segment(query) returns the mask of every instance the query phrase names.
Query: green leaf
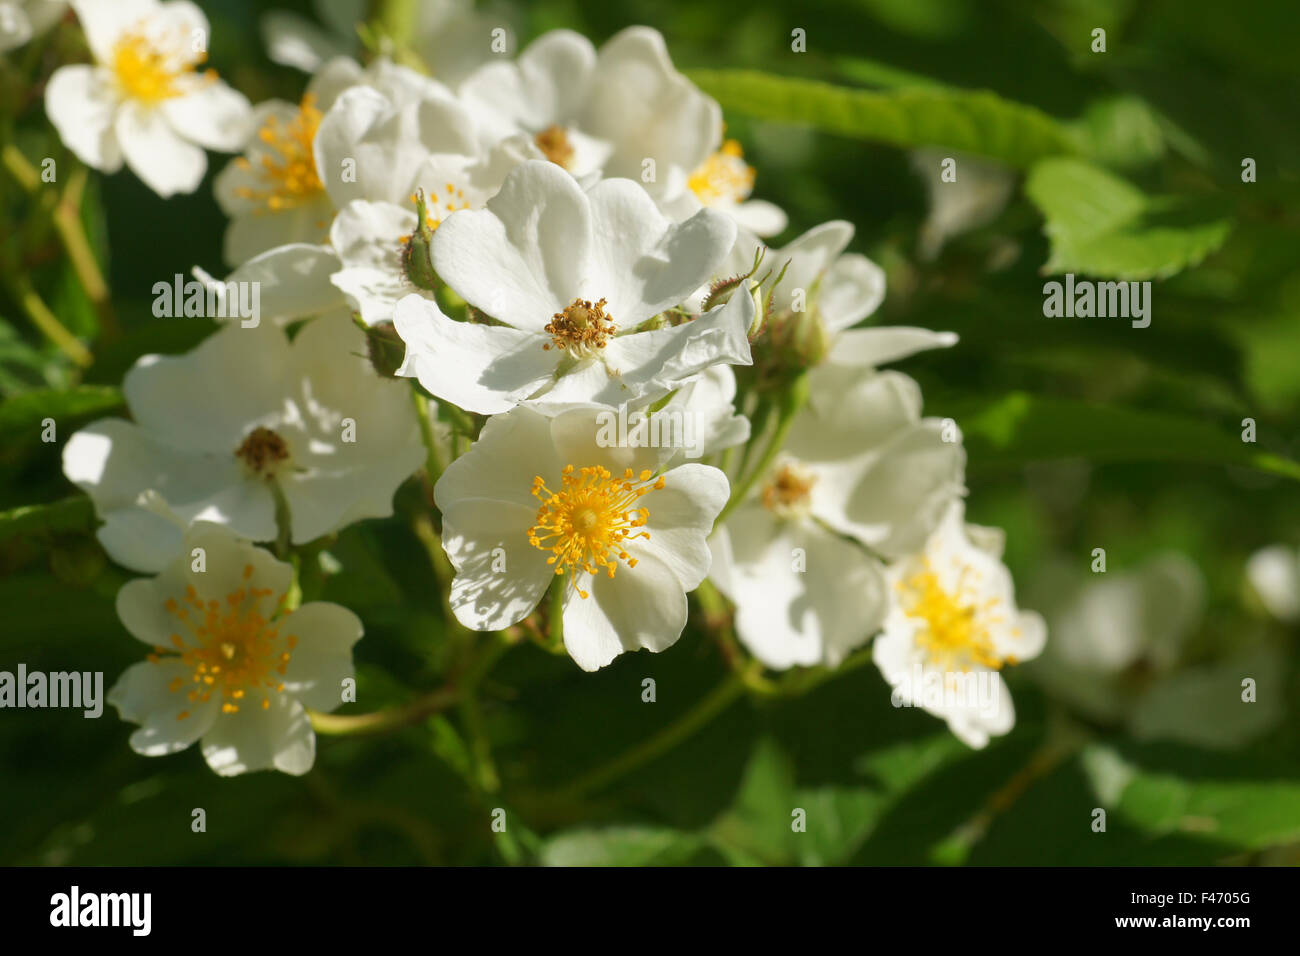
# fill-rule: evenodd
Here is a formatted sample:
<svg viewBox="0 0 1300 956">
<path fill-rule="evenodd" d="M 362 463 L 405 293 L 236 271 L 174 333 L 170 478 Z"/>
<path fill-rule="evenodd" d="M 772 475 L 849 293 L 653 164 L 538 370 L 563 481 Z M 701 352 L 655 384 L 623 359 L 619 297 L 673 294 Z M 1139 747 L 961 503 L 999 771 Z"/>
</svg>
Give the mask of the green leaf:
<svg viewBox="0 0 1300 956">
<path fill-rule="evenodd" d="M 602 829 L 576 830 L 563 833 L 547 840 L 541 852 L 541 862 L 548 866 L 627 866 L 680 865 L 688 862 L 700 852 L 704 842 L 696 835 L 672 829 L 634 826 L 619 826 Z"/>
<path fill-rule="evenodd" d="M 111 386 L 81 385 L 66 390 L 42 389 L 27 392 L 0 402 L 0 442 L 6 444 L 39 439 L 43 428 L 42 423 L 45 418 L 54 419 L 60 431 L 66 429 L 72 420 L 110 413 L 120 408 L 124 400 L 119 389 Z"/>
<path fill-rule="evenodd" d="M 1094 462 L 1121 461 L 1181 461 L 1245 467 L 1300 480 L 1300 463 L 1264 451 L 1212 423 L 1195 419 L 1056 398 L 1034 396 L 1017 392 L 993 401 L 946 409 L 961 427 L 971 465 L 1017 465 L 1042 460 L 1082 457 Z"/>
<path fill-rule="evenodd" d="M 1159 117 L 1141 98 L 1127 95 L 1114 97 L 1091 104 L 1080 119 L 1070 126 L 1078 138 L 1083 152 L 1092 159 L 1105 164 L 1125 168 L 1145 165 L 1159 160 L 1165 153 L 1166 141 Z"/>
<path fill-rule="evenodd" d="M 1078 273 L 1128 280 L 1163 278 L 1195 265 L 1223 245 L 1231 229 L 1230 221 L 1203 214 L 1189 204 L 1148 197 L 1125 180 L 1080 159 L 1055 157 L 1035 165 L 1028 178 L 1024 190 L 1046 218 L 1045 232 L 1051 242 L 1051 257 L 1042 270 L 1045 274 Z"/>
<path fill-rule="evenodd" d="M 1075 140 L 1059 122 L 1035 108 L 1005 100 L 991 92 L 919 87 L 909 87 L 883 92 L 845 88 L 818 81 L 776 76 L 757 71 L 737 70 L 694 70 L 687 75 L 726 109 L 766 120 L 800 125 L 853 138 L 878 141 L 901 147 L 939 146 L 996 159 L 1024 169 L 1046 157 L 1076 153 Z"/>
<path fill-rule="evenodd" d="M 1243 767 L 1228 764 L 1232 757 L 1213 767 L 1189 764 L 1186 778 L 1167 764 L 1158 768 L 1144 767 L 1111 754 L 1111 760 L 1122 766 L 1124 783 L 1116 812 L 1126 823 L 1156 835 L 1180 834 L 1244 849 L 1258 849 L 1300 840 L 1300 781 L 1292 779 L 1265 779 L 1231 776 Z M 1185 762 L 1195 759 L 1196 751 L 1188 751 L 1181 756 Z M 1251 767 L 1256 775 L 1261 768 Z M 1224 774 L 1217 780 L 1214 773 Z"/>
<path fill-rule="evenodd" d="M 20 507 L 0 513 L 0 544 L 21 536 L 46 535 L 68 533 L 89 534 L 95 524 L 93 505 L 88 497 L 78 496 L 47 504 Z"/>
</svg>

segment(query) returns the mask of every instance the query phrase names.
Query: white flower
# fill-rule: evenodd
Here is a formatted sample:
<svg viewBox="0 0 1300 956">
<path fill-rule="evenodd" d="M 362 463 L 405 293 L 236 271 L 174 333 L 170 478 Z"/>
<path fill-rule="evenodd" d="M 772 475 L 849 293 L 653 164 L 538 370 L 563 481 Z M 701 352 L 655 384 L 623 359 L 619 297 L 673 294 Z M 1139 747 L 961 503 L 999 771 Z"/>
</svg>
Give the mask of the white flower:
<svg viewBox="0 0 1300 956">
<path fill-rule="evenodd" d="M 834 220 L 810 229 L 782 248 L 769 250 L 764 257 L 762 271 L 772 271 L 763 289 L 773 289 L 772 311 L 777 322 L 806 314 L 812 315 L 831 335 L 834 349 L 840 347 L 841 339 L 847 352 L 858 332 L 850 334 L 844 331 L 874 312 L 884 299 L 886 284 L 884 272 L 864 255 L 843 252 L 854 235 L 854 227 L 848 221 Z M 738 234 L 736 243 L 717 275 L 730 276 L 744 274 L 752 268 L 756 251 L 762 244 L 754 234 L 742 228 Z M 783 268 L 784 274 L 778 284 L 775 280 Z"/>
<path fill-rule="evenodd" d="M 754 308 L 749 296 L 734 296 L 728 304 L 695 319 L 649 331 L 637 331 L 640 324 L 679 303 L 702 283 L 731 245 L 735 227 L 725 217 L 705 209 L 683 224 L 670 223 L 641 189 L 627 180 L 602 180 L 585 193 L 571 177 L 547 162 L 529 161 L 512 170 L 500 192 L 482 210 L 457 212 L 440 225 L 433 237 L 433 266 L 442 280 L 469 303 L 504 325 L 453 322 L 429 299 L 408 295 L 395 309 L 394 324 L 409 348 L 398 374 L 416 377 L 433 395 L 471 411 L 494 415 L 528 398 L 556 407 L 593 402 L 614 406 L 669 390 L 714 363 L 750 364 L 746 333 Z"/>
<path fill-rule="evenodd" d="M 242 536 L 263 542 L 277 536 L 275 489 L 282 491 L 291 513 L 292 543 L 302 544 L 364 518 L 389 516 L 393 492 L 423 461 L 416 420 L 406 387 L 377 377 L 366 358 L 363 337 L 345 314 L 334 314 L 308 323 L 290 344 L 283 331 L 269 323 L 250 329 L 231 322 L 185 356 L 144 356 L 126 376 L 123 389 L 135 422 L 106 418 L 73 435 L 64 450 L 64 473 L 93 497 L 98 515 L 108 521 L 99 538 L 114 559 L 137 570 L 156 571 L 175 551 L 180 531 L 166 515 L 173 512 L 184 525 L 200 519 L 223 523 Z M 118 528 L 149 534 L 123 548 Z M 153 490 L 167 507 L 139 496 Z"/>
<path fill-rule="evenodd" d="M 890 685 L 896 705 L 918 706 L 946 720 L 954 735 L 973 748 L 983 748 L 991 736 L 1005 734 L 1014 724 L 1014 706 L 999 670 L 1039 655 L 1046 641 L 1046 627 L 1040 615 L 1016 607 L 1012 577 L 1001 561 L 1001 535 L 964 525 L 964 505 L 959 499 L 951 504 L 942 521 L 920 552 L 898 561 L 887 570 L 892 605 L 873 647 L 873 659 Z"/>
<path fill-rule="evenodd" d="M 213 188 L 216 200 L 231 221 L 225 234 L 224 253 L 227 262 L 234 266 L 274 247 L 295 243 L 319 243 L 325 240 L 335 210 L 317 167 L 314 143 L 322 119 L 340 94 L 360 81 L 360 68 L 350 60 L 338 59 L 325 64 L 308 85 L 300 104 L 275 99 L 261 103 L 253 110 L 252 123 L 255 132 L 243 156 L 232 161 L 216 177 Z"/>
<path fill-rule="evenodd" d="M 899 372 L 868 373 L 824 365 L 810 373 L 810 402 L 796 417 L 780 454 L 748 499 L 737 507 L 709 540 L 715 559 L 711 578 L 736 607 L 736 630 L 743 643 L 766 665 L 776 668 L 823 663 L 834 666 L 878 629 L 888 604 L 879 559 L 846 536 L 869 545 L 876 555 L 894 556 L 919 547 L 962 488 L 965 455 L 955 430 L 946 442 L 941 420 L 920 418 L 921 396 L 916 382 Z"/>
<path fill-rule="evenodd" d="M 330 279 L 368 326 L 393 319 L 396 303 L 410 294 L 433 299 L 432 293 L 415 285 L 409 277 L 409 257 L 418 254 L 409 242 L 418 225 L 414 202 L 402 206 L 391 203 L 356 200 L 343 207 L 330 230 L 331 242 L 341 261 L 341 267 Z M 486 166 L 469 166 L 458 156 L 431 156 L 420 169 L 417 188 L 424 198 L 426 225 L 436 231 L 446 217 L 457 211 L 482 208 L 501 185 Z"/>
<path fill-rule="evenodd" d="M 567 30 L 551 31 L 536 40 L 513 62 L 492 62 L 480 68 L 460 85 L 458 93 L 477 118 L 489 146 L 506 137 L 521 135 L 531 140 L 542 155 L 580 177 L 602 169 L 605 176 L 634 179 L 659 198 L 676 197 L 686 186 L 688 176 L 705 162 L 715 144 L 721 141 L 721 110 L 674 68 L 662 36 L 651 28 L 637 26 L 622 30 L 596 51 L 586 38 Z"/>
<path fill-rule="evenodd" d="M 66 9 L 69 0 L 0 0 L 0 53 L 14 49 L 27 43 L 34 37 L 53 27 Z"/>
<path fill-rule="evenodd" d="M 789 222 L 785 212 L 770 202 L 749 198 L 755 181 L 755 170 L 744 161 L 742 145 L 736 140 L 727 140 L 698 167 L 690 175 L 687 181 L 688 190 L 662 203 L 665 213 L 675 219 L 687 218 L 703 205 L 729 215 L 742 229 L 761 237 L 772 236 L 783 231 Z"/>
<path fill-rule="evenodd" d="M 163 197 L 194 191 L 208 167 L 204 148 L 229 152 L 240 148 L 250 132 L 250 105 L 244 97 L 221 82 L 212 71 L 196 72 L 196 67 L 205 60 L 209 39 L 208 21 L 200 9 L 188 0 L 72 0 L 95 61 L 93 65 L 61 66 L 50 78 L 45 94 L 46 112 L 64 142 L 86 165 L 110 173 L 118 171 L 124 161 L 148 186 Z"/>
<path fill-rule="evenodd" d="M 149 757 L 181 752 L 198 740 L 209 767 L 224 776 L 271 768 L 297 776 L 309 771 L 315 759 L 315 737 L 306 708 L 329 712 L 341 704 L 343 681 L 353 676 L 352 647 L 362 635 L 362 624 L 352 612 L 332 602 L 311 602 L 286 613 L 284 602 L 293 577 L 292 566 L 237 538 L 220 525 L 198 523 L 186 535 L 181 553 L 156 577 L 129 582 L 117 593 L 117 612 L 128 632 L 154 649 L 147 660 L 127 669 L 106 697 L 124 720 L 141 725 L 130 737 L 132 750 Z"/>
<path fill-rule="evenodd" d="M 563 589 L 563 634 L 568 652 L 585 671 L 599 669 L 625 650 L 662 651 L 677 641 L 688 617 L 685 594 L 698 586 L 709 569 L 709 553 L 705 539 L 728 494 L 728 481 L 719 469 L 690 463 L 658 473 L 673 449 L 602 447 L 597 441 L 599 408 L 571 409 L 551 419 L 525 406 L 489 419 L 476 445 L 449 466 L 435 488 L 435 499 L 444 516 L 443 545 L 457 572 L 450 591 L 453 611 L 463 624 L 477 630 L 495 630 L 514 624 L 532 612 L 552 582 Z"/>
<path fill-rule="evenodd" d="M 1300 620 L 1300 555 L 1294 547 L 1278 544 L 1261 549 L 1250 556 L 1246 569 L 1247 579 L 1267 610 L 1278 619 L 1285 622 L 1294 622 Z"/>
<path fill-rule="evenodd" d="M 232 220 L 226 234 L 225 257 L 233 266 L 276 246 L 294 243 L 320 243 L 328 236 L 335 212 L 354 200 L 381 201 L 410 207 L 408 200 L 415 187 L 436 181 L 439 192 L 448 181 L 463 186 L 467 168 L 477 159 L 472 120 L 445 86 L 386 60 L 378 60 L 364 70 L 348 59 L 336 59 L 325 64 L 309 86 L 300 106 L 274 100 L 257 106 L 258 131 L 245 155 L 228 165 L 217 178 L 214 191 L 222 208 Z"/>
</svg>

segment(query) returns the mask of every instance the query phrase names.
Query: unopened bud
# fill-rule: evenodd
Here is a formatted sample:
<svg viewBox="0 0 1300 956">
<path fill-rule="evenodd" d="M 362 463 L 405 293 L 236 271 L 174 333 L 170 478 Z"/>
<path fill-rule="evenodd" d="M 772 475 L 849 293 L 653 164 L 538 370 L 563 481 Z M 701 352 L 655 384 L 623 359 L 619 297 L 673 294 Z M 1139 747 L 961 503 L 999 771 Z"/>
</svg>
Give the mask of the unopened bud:
<svg viewBox="0 0 1300 956">
<path fill-rule="evenodd" d="M 392 322 L 383 321 L 366 330 L 368 353 L 371 365 L 381 377 L 394 377 L 404 358 L 406 346 L 398 334 Z"/>
<path fill-rule="evenodd" d="M 417 192 L 416 201 L 417 228 L 405 243 L 402 252 L 402 262 L 405 274 L 411 283 L 420 289 L 427 291 L 435 291 L 440 284 L 431 262 L 431 246 L 434 229 L 429 224 L 423 190 Z"/>
</svg>

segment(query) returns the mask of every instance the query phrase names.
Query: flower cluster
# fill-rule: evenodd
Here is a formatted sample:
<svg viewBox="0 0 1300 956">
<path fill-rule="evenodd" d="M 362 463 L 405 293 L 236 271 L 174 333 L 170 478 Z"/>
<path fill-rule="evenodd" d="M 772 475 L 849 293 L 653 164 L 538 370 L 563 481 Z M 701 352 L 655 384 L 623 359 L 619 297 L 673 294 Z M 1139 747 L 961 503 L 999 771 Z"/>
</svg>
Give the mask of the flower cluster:
<svg viewBox="0 0 1300 956">
<path fill-rule="evenodd" d="M 1043 620 L 1017 607 L 998 532 L 964 523 L 964 451 L 955 422 L 924 416 L 918 382 L 883 365 L 957 342 L 953 334 L 904 327 L 857 327 L 885 298 L 884 271 L 848 248 L 855 230 L 845 221 L 823 223 L 776 249 L 759 239 L 786 230 L 786 212 L 751 195 L 756 178 L 737 141 L 725 138 L 720 107 L 674 68 L 662 35 L 647 27 L 626 28 L 599 47 L 565 29 L 544 34 L 512 58 L 492 51 L 487 26 L 425 71 L 379 56 L 362 66 L 341 40 L 268 22 L 277 58 L 313 72 L 300 101 L 251 104 L 206 67 L 207 20 L 188 0 L 72 0 L 94 62 L 58 69 L 46 90 L 47 113 L 69 148 L 87 165 L 110 173 L 124 164 L 162 197 L 196 190 L 206 171 L 205 149 L 237 153 L 215 177 L 215 199 L 227 216 L 225 280 L 194 270 L 210 301 L 232 302 L 253 286 L 256 314 L 228 322 L 188 354 L 140 358 L 123 383 L 130 417 L 99 420 L 67 441 L 63 469 L 93 500 L 108 555 L 147 577 L 124 586 L 117 603 L 125 627 L 153 649 L 112 691 L 140 754 L 170 753 L 200 739 L 207 762 L 223 775 L 266 767 L 302 774 L 314 761 L 313 722 L 345 701 L 360 621 L 338 605 L 302 600 L 295 569 L 312 548 L 357 521 L 392 516 L 395 491 L 423 469 L 426 520 L 441 542 L 433 562 L 456 627 L 535 641 L 594 671 L 626 651 L 669 649 L 687 629 L 691 592 L 722 612 L 699 615 L 745 668 L 838 667 L 856 653 L 876 661 L 899 706 L 923 706 L 974 747 L 1011 728 L 1014 716 L 1001 671 L 1040 652 Z"/>
</svg>

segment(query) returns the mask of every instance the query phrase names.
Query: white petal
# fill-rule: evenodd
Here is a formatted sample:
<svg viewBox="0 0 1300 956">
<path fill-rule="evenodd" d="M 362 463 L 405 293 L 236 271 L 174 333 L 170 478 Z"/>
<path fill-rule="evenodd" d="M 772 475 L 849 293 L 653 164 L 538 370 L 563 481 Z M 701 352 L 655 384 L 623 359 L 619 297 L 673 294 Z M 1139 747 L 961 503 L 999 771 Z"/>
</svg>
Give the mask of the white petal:
<svg viewBox="0 0 1300 956">
<path fill-rule="evenodd" d="M 728 498 L 730 487 L 725 474 L 717 468 L 700 464 L 686 464 L 670 470 L 664 475 L 665 487 L 651 492 L 642 498 L 640 503 L 649 513 L 645 530 L 650 537 L 629 543 L 628 550 L 639 558 L 646 553 L 654 554 L 671 569 L 687 592 L 695 590 L 708 574 L 711 558 L 706 541 L 715 520 Z"/>
<path fill-rule="evenodd" d="M 353 612 L 339 605 L 326 602 L 312 602 L 302 605 L 278 621 L 277 628 L 281 635 L 297 637 L 297 641 L 284 675 L 286 691 L 308 708 L 325 712 L 333 711 L 342 703 L 343 681 L 354 676 L 352 649 L 363 633 L 362 623 Z"/>
<path fill-rule="evenodd" d="M 182 139 L 171 127 L 160 110 L 147 108 L 129 101 L 120 108 L 115 119 L 115 131 L 127 164 L 144 183 L 164 198 L 180 193 L 192 193 L 201 182 L 207 167 L 206 157 L 202 149 Z"/>
<path fill-rule="evenodd" d="M 205 76 L 196 76 L 185 83 L 190 89 L 180 96 L 164 101 L 161 107 L 167 121 L 178 134 L 191 142 L 212 150 L 231 152 L 241 149 L 253 130 L 251 105 L 246 97 L 221 81 L 213 81 Z"/>
<path fill-rule="evenodd" d="M 569 654 L 583 670 L 593 671 L 608 664 L 622 652 L 646 648 L 656 653 L 672 646 L 680 636 L 687 620 L 687 603 L 682 584 L 669 566 L 652 555 L 645 554 L 634 568 L 620 567 L 613 578 L 603 575 L 587 576 L 578 584 L 591 595 L 584 600 L 576 593 L 568 594 L 563 611 L 564 642 Z"/>
<path fill-rule="evenodd" d="M 536 509 L 522 505 L 482 498 L 457 499 L 444 510 L 443 545 L 457 573 L 452 583 L 450 602 L 457 619 L 467 627 L 476 630 L 497 630 L 518 622 L 535 608 L 555 576 L 553 567 L 545 563 L 550 554 L 529 544 L 527 533 L 536 518 Z"/>
<path fill-rule="evenodd" d="M 130 736 L 130 747 L 144 756 L 161 756 L 184 750 L 211 728 L 218 712 L 219 704 L 215 697 L 206 702 L 189 700 L 184 687 L 174 692 L 170 690 L 171 683 L 178 678 L 191 687 L 192 670 L 173 658 L 156 663 L 142 662 L 129 667 L 107 694 L 107 702 L 117 708 L 123 720 L 142 725 Z"/>
<path fill-rule="evenodd" d="M 807 231 L 784 248 L 770 252 L 763 262 L 774 268 L 773 278 L 785 267 L 786 271 L 781 282 L 774 287 L 773 308 L 778 312 L 789 310 L 793 307 L 793 289 L 803 289 L 807 299 L 811 299 L 818 284 L 853 237 L 854 231 L 852 224 L 841 220 L 834 220 L 817 226 Z M 751 263 L 745 263 L 742 273 Z"/>
<path fill-rule="evenodd" d="M 271 249 L 245 261 L 221 282 L 196 267 L 192 272 L 198 280 L 214 290 L 222 311 L 232 317 L 243 313 L 245 304 L 256 306 L 258 320 L 281 326 L 305 317 L 319 315 L 340 308 L 344 304 L 342 296 L 329 279 L 340 267 L 339 259 L 331 247 L 301 243 L 293 243 Z M 255 298 L 245 299 L 242 289 L 255 290 Z"/>
<path fill-rule="evenodd" d="M 789 222 L 785 212 L 774 204 L 763 200 L 752 199 L 733 206 L 725 210 L 737 224 L 762 237 L 774 236 L 784 231 Z"/>
<path fill-rule="evenodd" d="M 443 222 L 433 236 L 433 262 L 438 275 L 461 296 L 487 314 L 519 329 L 541 332 L 554 315 L 591 290 L 585 284 L 593 246 L 591 210 L 587 198 L 568 174 L 550 162 L 528 161 L 515 168 L 485 210 L 458 211 Z"/>
<path fill-rule="evenodd" d="M 533 478 L 538 475 L 548 478 L 557 475 L 564 463 L 558 456 L 551 437 L 551 420 L 530 408 L 521 407 L 490 418 L 470 450 L 449 465 L 435 486 L 435 502 L 444 513 L 462 499 L 482 498 L 519 505 L 535 513 L 539 504 L 532 494 Z"/>
<path fill-rule="evenodd" d="M 328 59 L 349 52 L 345 43 L 305 18 L 287 11 L 273 10 L 265 13 L 260 22 L 262 37 L 268 56 L 273 62 L 297 68 L 305 72 L 313 72 Z"/>
<path fill-rule="evenodd" d="M 432 395 L 470 411 L 486 414 L 505 412 L 552 381 L 561 353 L 546 350 L 548 337 L 511 328 L 453 321 L 442 314 L 436 303 L 414 294 L 401 300 L 394 311 L 394 325 L 408 349 L 397 374 L 417 378 Z"/>
<path fill-rule="evenodd" d="M 136 506 L 107 512 L 102 515 L 104 522 L 95 535 L 113 561 L 134 571 L 145 573 L 158 573 L 180 552 L 185 523 L 172 511 L 169 516 L 147 508 Z"/>
<path fill-rule="evenodd" d="M 111 77 L 106 70 L 84 65 L 71 65 L 58 68 L 48 81 L 45 93 L 46 113 L 66 146 L 90 167 L 109 173 L 117 172 L 122 166 L 122 153 L 114 127 L 114 119 L 120 103 Z"/>
<path fill-rule="evenodd" d="M 590 268 L 584 277 L 586 297 L 608 299 L 607 311 L 621 330 L 628 331 L 646 319 L 682 301 L 711 277 L 735 242 L 736 228 L 730 219 L 714 210 L 702 209 L 683 223 L 672 223 L 658 209 L 644 189 L 630 180 L 606 179 L 594 186 L 587 194 L 590 202 L 593 242 Z"/>
<path fill-rule="evenodd" d="M 896 361 L 921 351 L 952 346 L 958 341 L 957 334 L 949 332 L 935 332 L 928 329 L 893 326 L 849 330 L 841 332 L 834 337 L 831 351 L 827 358 L 829 362 L 838 364 L 876 367 Z"/>
<path fill-rule="evenodd" d="M 85 35 L 88 44 L 97 61 L 101 63 L 112 63 L 114 46 L 124 31 L 135 26 L 145 19 L 157 16 L 162 6 L 157 0 L 117 0 L 111 3 L 100 0 L 72 0 L 71 4 Z"/>
<path fill-rule="evenodd" d="M 822 280 L 817 299 L 818 309 L 827 330 L 836 331 L 848 328 L 875 311 L 884 299 L 886 282 L 884 270 L 863 255 L 846 254 L 839 257 L 831 266 Z"/>
<path fill-rule="evenodd" d="M 284 693 L 270 696 L 271 706 L 265 710 L 259 706 L 244 706 L 237 713 L 220 715 L 202 741 L 203 755 L 212 770 L 222 776 L 230 776 L 253 771 L 272 768 L 294 775 L 301 775 L 310 770 L 315 758 L 315 737 L 310 721 L 302 704 Z"/>
</svg>

